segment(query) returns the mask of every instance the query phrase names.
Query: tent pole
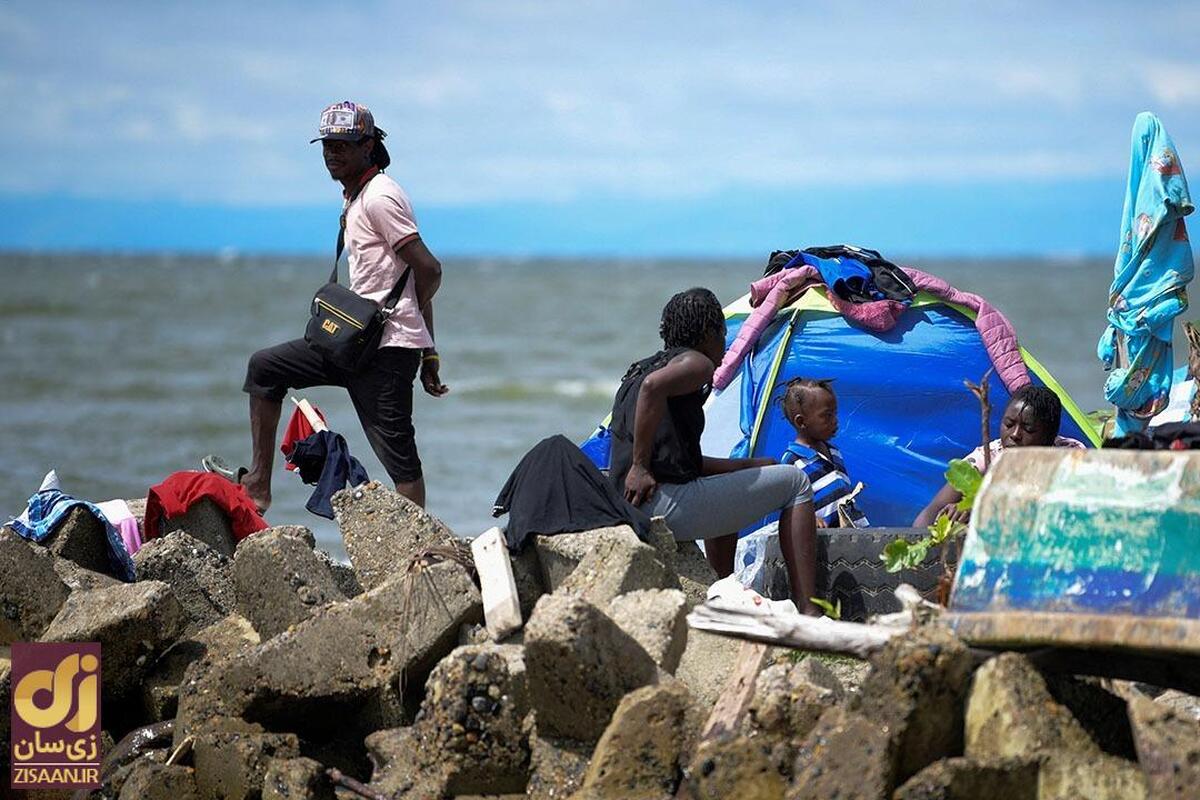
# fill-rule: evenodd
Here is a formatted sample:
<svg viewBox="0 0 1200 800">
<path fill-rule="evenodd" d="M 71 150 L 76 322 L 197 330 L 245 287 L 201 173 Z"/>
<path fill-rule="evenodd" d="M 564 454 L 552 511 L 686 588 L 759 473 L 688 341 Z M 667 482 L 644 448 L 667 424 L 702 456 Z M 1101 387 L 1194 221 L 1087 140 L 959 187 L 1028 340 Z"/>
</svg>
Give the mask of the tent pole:
<svg viewBox="0 0 1200 800">
<path fill-rule="evenodd" d="M 794 333 L 796 319 L 800 310 L 799 308 L 795 308 L 788 323 L 786 332 L 777 348 L 766 382 L 766 393 L 759 405 L 750 437 L 750 442 L 747 457 L 754 457 L 758 437 L 765 415 L 784 357 Z"/>
</svg>

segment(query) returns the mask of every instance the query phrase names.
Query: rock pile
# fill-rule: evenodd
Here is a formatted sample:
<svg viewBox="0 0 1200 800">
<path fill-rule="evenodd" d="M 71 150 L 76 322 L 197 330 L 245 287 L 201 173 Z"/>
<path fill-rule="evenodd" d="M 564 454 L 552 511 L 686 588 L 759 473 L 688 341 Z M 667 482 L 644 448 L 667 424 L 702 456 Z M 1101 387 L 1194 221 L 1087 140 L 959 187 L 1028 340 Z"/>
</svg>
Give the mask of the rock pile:
<svg viewBox="0 0 1200 800">
<path fill-rule="evenodd" d="M 0 530 L 0 710 L 6 711 L 12 684 L 4 646 L 16 641 L 101 641 L 107 754 L 99 798 L 322 800 L 368 796 L 330 778 L 336 773 L 363 781 L 367 793 L 397 800 L 498 796 L 567 800 L 762 799 L 1135 798 L 1186 796 L 1200 784 L 1200 704 L 1171 691 L 1155 698 L 1136 688 L 1040 674 L 1025 657 L 1010 652 L 984 662 L 944 629 L 929 624 L 891 642 L 868 662 L 779 651 L 758 675 L 744 713 L 706 735 L 706 723 L 736 666 L 742 643 L 686 629 L 685 615 L 716 577 L 694 545 L 677 545 L 660 525 L 646 545 L 627 527 L 541 538 L 513 562 L 526 625 L 502 643 L 488 640 L 476 578 L 459 542 L 441 522 L 376 483 L 341 493 L 333 500 L 352 565 L 340 565 L 318 551 L 308 530 L 292 526 L 265 530 L 236 545 L 221 521 L 205 510 L 148 545 L 138 557 L 139 582 L 120 584 L 96 555 L 98 530 L 84 517 L 70 519 L 45 547 Z M 8 714 L 0 715 L 0 773 L 7 772 Z"/>
</svg>

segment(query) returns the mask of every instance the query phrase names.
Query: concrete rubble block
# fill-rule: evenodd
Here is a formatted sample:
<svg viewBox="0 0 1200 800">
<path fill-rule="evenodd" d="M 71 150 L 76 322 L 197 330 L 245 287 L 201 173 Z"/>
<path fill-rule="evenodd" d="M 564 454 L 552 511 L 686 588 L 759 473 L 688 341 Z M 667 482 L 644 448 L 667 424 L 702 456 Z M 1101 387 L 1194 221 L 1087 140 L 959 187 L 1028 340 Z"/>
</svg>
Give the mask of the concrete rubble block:
<svg viewBox="0 0 1200 800">
<path fill-rule="evenodd" d="M 534 537 L 534 545 L 542 577 L 542 585 L 547 593 L 556 591 L 584 558 L 603 542 L 617 542 L 633 548 L 643 543 L 627 524 L 583 532 Z"/>
<path fill-rule="evenodd" d="M 163 766 L 170 754 L 166 749 L 148 749 L 140 752 L 123 763 L 103 766 L 101 774 L 101 786 L 91 794 L 89 800 L 119 800 L 125 784 L 135 771 L 145 769 L 141 764 Z M 104 749 L 105 754 L 112 752 L 112 744 L 106 743 Z M 194 770 L 192 780 L 194 790 Z"/>
<path fill-rule="evenodd" d="M 270 733 L 208 732 L 195 737 L 192 754 L 197 786 L 203 797 L 221 800 L 259 800 L 262 795 L 267 768 L 274 760 L 300 757 L 299 740 L 293 733 Z"/>
<path fill-rule="evenodd" d="M 53 567 L 54 557 L 45 549 L 32 545 L 6 526 L 0 530 L 0 645 L 7 645 L 15 641 L 34 641 L 46 630 L 70 594 L 70 589 L 57 575 Z"/>
<path fill-rule="evenodd" d="M 812 660 L 819 661 L 837 678 L 846 698 L 852 695 L 857 694 L 870 671 L 870 662 L 851 656 L 827 654 L 814 654 L 805 660 Z"/>
<path fill-rule="evenodd" d="M 688 686 L 697 707 L 702 710 L 706 718 L 722 694 L 733 671 L 741 650 L 742 641 L 736 639 L 696 630 L 689 630 L 686 646 L 674 675 Z M 767 651 L 770 659 L 772 651 Z"/>
<path fill-rule="evenodd" d="M 895 637 L 870 658 L 871 668 L 858 692 L 847 704 L 848 710 L 886 725 L 892 740 L 896 781 L 902 782 L 930 763 L 962 752 L 963 732 L 962 724 L 963 706 L 973 660 L 966 645 L 947 630 L 931 624 L 902 637 Z"/>
<path fill-rule="evenodd" d="M 373 480 L 362 486 L 341 490 L 333 496 L 332 503 L 346 550 L 361 586 L 366 590 L 376 588 L 398 571 L 405 569 L 415 556 L 428 549 L 447 546 L 455 540 L 453 532 L 442 522 L 411 501 Z"/>
<path fill-rule="evenodd" d="M 815 725 L 825 711 L 839 702 L 841 695 L 834 676 L 815 659 L 809 658 L 797 663 L 784 662 L 773 664 L 759 673 L 755 682 L 754 692 L 743 721 L 743 730 L 747 733 L 771 734 L 788 739 L 803 739 Z"/>
<path fill-rule="evenodd" d="M 677 542 L 675 558 L 673 562 L 681 587 L 687 598 L 690 606 L 702 604 L 706 601 L 708 588 L 719 578 L 695 542 Z"/>
<path fill-rule="evenodd" d="M 1049 692 L 1054 700 L 1065 707 L 1092 739 L 1105 753 L 1129 760 L 1137 760 L 1126 700 L 1106 688 L 1102 679 L 1085 676 L 1081 677 L 1059 672 L 1042 673 Z"/>
<path fill-rule="evenodd" d="M 310 550 L 316 550 L 316 542 L 314 534 L 308 527 L 300 525 L 278 525 L 266 529 L 253 534 L 256 536 L 272 532 L 277 535 L 286 535 L 291 536 L 300 540 L 306 544 Z"/>
<path fill-rule="evenodd" d="M 1025 657 L 1015 653 L 1004 653 L 984 663 L 975 673 L 965 713 L 965 756 L 981 761 L 1003 758 L 1031 758 L 1054 751 L 1099 757 L 1101 751 L 1070 712 L 1053 700 L 1041 675 Z"/>
<path fill-rule="evenodd" d="M 686 621 L 688 610 L 687 600 L 682 591 L 674 589 L 640 590 L 618 596 L 609 603 L 608 614 L 617 625 L 636 640 L 663 670 L 669 673 L 675 672 L 687 643 L 688 629 Z"/>
<path fill-rule="evenodd" d="M 1146 778 L 1137 764 L 1112 756 L 1104 755 L 1082 756 L 1075 753 L 1046 758 L 1038 774 L 1038 800 L 1143 800 L 1165 798 L 1173 795 L 1148 794 Z M 1194 797 L 1197 786 L 1188 785 L 1187 793 L 1175 797 Z"/>
<path fill-rule="evenodd" d="M 189 667 L 193 667 L 193 675 L 260 643 L 260 637 L 247 620 L 239 615 L 233 614 L 195 633 L 185 636 L 172 645 L 158 658 L 142 685 L 142 695 L 149 719 L 157 721 L 174 718 L 176 714 L 179 688 Z"/>
<path fill-rule="evenodd" d="M 233 559 L 232 578 L 238 612 L 251 621 L 263 640 L 270 639 L 293 625 L 311 617 L 329 603 L 345 600 L 330 571 L 305 540 L 280 529 L 269 529 L 255 534 L 240 544 Z"/>
<path fill-rule="evenodd" d="M 276 730 L 289 730 L 316 739 L 329 737 L 328 720 L 336 718 L 370 727 L 365 732 L 404 724 L 402 699 L 417 692 L 436 663 L 454 648 L 461 624 L 482 621 L 480 594 L 465 569 L 456 562 L 442 562 L 400 575 L 354 599 L 334 604 L 244 654 L 216 666 L 180 695 L 176 738 L 189 729 L 203 729 L 207 718 L 232 716 Z"/>
<path fill-rule="evenodd" d="M 1006 800 L 1037 800 L 1039 764 L 1037 760 L 1012 759 L 986 763 L 960 757 L 956 757 L 935 762 L 919 772 L 897 789 L 892 800 L 977 800 L 981 798 L 1002 798 Z"/>
<path fill-rule="evenodd" d="M 147 761 L 138 761 L 124 781 L 119 796 L 120 800 L 199 800 L 200 796 L 195 782 L 193 770 L 188 767 L 177 765 L 169 765 Z"/>
<path fill-rule="evenodd" d="M 108 574 L 87 569 L 69 560 L 55 556 L 53 556 L 53 567 L 57 575 L 68 587 L 71 591 L 86 590 L 111 587 L 125 582 Z"/>
<path fill-rule="evenodd" d="M 51 534 L 40 543 L 49 549 L 54 555 L 71 561 L 88 570 L 114 576 L 115 572 L 110 560 L 108 540 L 105 525 L 89 510 L 81 506 L 76 506 L 70 510 Z"/>
<path fill-rule="evenodd" d="M 418 759 L 420 743 L 417 731 L 412 727 L 378 730 L 366 737 L 365 744 L 373 768 L 369 788 L 385 797 L 398 798 L 439 798 L 446 795 L 442 774 L 425 772 Z"/>
<path fill-rule="evenodd" d="M 187 631 L 196 631 L 220 620 L 235 609 L 234 587 L 229 574 L 230 560 L 202 542 L 180 530 L 146 543 L 133 557 L 138 580 L 155 580 L 168 583 L 188 618 Z"/>
<path fill-rule="evenodd" d="M 157 581 L 141 581 L 100 589 L 74 592 L 67 600 L 40 640 L 47 642 L 99 641 L 102 648 L 102 685 L 105 707 L 111 702 L 118 704 L 138 695 L 141 682 L 156 660 L 183 632 L 186 619 L 183 610 L 167 584 Z"/>
<path fill-rule="evenodd" d="M 166 536 L 175 531 L 184 531 L 193 538 L 199 540 L 226 558 L 232 558 L 238 543 L 234 535 L 231 522 L 228 516 L 218 505 L 208 498 L 201 498 L 182 514 L 162 521 L 162 531 L 155 538 Z M 148 544 L 144 533 L 143 542 Z M 144 520 L 144 506 L 141 513 Z"/>
<path fill-rule="evenodd" d="M 576 796 L 577 800 L 656 800 L 674 795 L 680 779 L 680 759 L 686 734 L 684 729 L 686 713 L 691 701 L 687 688 L 681 682 L 670 680 L 660 684 L 641 688 L 629 693 L 621 700 L 608 726 L 598 742 L 583 781 L 582 789 Z"/>
<path fill-rule="evenodd" d="M 792 764 L 784 766 L 777 762 L 776 739 L 762 736 L 725 736 L 703 742 L 699 745 L 688 769 L 687 781 L 694 800 L 726 800 L 731 797 L 740 800 L 783 800 L 788 786 L 786 775 L 791 773 Z"/>
<path fill-rule="evenodd" d="M 584 741 L 595 741 L 602 735 L 622 697 L 629 691 L 656 682 L 658 675 L 657 665 L 641 646 L 595 606 L 572 595 L 550 594 L 540 599 L 525 629 L 525 658 L 529 690 L 537 715 L 539 729 L 549 734 Z"/>
<path fill-rule="evenodd" d="M 347 598 L 353 598 L 362 593 L 363 589 L 359 583 L 352 566 L 338 561 L 322 550 L 314 550 L 315 556 L 326 566 L 339 590 Z"/>
<path fill-rule="evenodd" d="M 335 800 L 335 794 L 321 764 L 311 758 L 295 758 L 273 759 L 269 761 L 263 780 L 262 800 Z"/>
<path fill-rule="evenodd" d="M 11 709 L 12 681 L 11 662 L 8 656 L 9 650 L 4 647 L 0 647 L 0 780 L 4 780 L 3 775 L 7 774 L 11 756 L 10 740 L 11 714 L 2 712 Z"/>
<path fill-rule="evenodd" d="M 536 548 L 527 545 L 521 554 L 510 554 L 510 560 L 517 589 L 522 619 L 527 621 L 538 599 L 547 591 L 544 585 Z"/>
<path fill-rule="evenodd" d="M 1184 718 L 1200 721 L 1200 698 L 1177 690 L 1166 690 L 1154 698 L 1155 702 L 1171 708 Z"/>
<path fill-rule="evenodd" d="M 427 680 L 425 697 L 415 729 L 420 740 L 420 760 L 426 772 L 441 771 L 446 791 L 454 795 L 524 793 L 529 773 L 529 746 L 522 724 L 530 709 L 527 689 L 523 650 L 522 646 L 489 644 L 459 647 L 437 665 Z"/>
<path fill-rule="evenodd" d="M 593 751 L 593 743 L 583 742 L 563 737 L 557 737 L 543 734 L 535 723 L 527 725 L 531 753 L 530 764 L 530 776 L 526 791 L 529 800 L 564 800 L 571 797 L 580 788 Z"/>
<path fill-rule="evenodd" d="M 1148 784 L 1151 796 L 1157 798 L 1181 798 L 1200 789 L 1200 722 L 1177 710 L 1148 698 L 1134 698 L 1129 705 L 1128 714 L 1133 727 L 1139 764 Z"/>
<path fill-rule="evenodd" d="M 555 591 L 575 594 L 602 608 L 606 606 L 615 598 L 633 591 L 660 589 L 679 589 L 678 578 L 659 552 L 652 547 L 641 542 L 631 545 L 625 542 L 610 539 L 599 541 Z"/>
<path fill-rule="evenodd" d="M 793 782 L 785 797 L 789 800 L 824 800 L 835 797 L 845 800 L 889 800 L 895 787 L 895 741 L 887 722 L 835 707 L 826 711 L 800 746 L 793 769 Z"/>
</svg>

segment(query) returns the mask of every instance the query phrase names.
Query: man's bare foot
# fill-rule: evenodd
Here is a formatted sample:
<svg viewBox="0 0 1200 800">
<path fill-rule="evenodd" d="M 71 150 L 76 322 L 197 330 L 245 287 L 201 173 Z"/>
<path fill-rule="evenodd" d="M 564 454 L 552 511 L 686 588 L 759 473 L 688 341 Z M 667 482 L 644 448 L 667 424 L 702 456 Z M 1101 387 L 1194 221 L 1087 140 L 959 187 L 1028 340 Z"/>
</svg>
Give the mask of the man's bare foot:
<svg viewBox="0 0 1200 800">
<path fill-rule="evenodd" d="M 243 487 L 251 500 L 255 505 L 260 515 L 265 514 L 271 503 L 270 481 L 258 477 L 256 473 L 251 471 L 240 475 L 239 482 Z"/>
</svg>

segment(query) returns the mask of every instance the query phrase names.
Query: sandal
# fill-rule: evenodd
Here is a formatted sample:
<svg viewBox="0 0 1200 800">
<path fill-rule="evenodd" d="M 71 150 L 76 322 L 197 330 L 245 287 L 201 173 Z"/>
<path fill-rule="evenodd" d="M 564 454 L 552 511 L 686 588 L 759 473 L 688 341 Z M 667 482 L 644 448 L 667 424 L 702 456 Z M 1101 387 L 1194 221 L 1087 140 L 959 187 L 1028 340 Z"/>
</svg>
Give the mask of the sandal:
<svg viewBox="0 0 1200 800">
<path fill-rule="evenodd" d="M 223 459 L 216 455 L 211 454 L 202 458 L 201 463 L 203 471 L 219 475 L 236 484 L 240 484 L 243 476 L 248 473 L 248 469 L 244 467 L 232 468 Z"/>
</svg>

